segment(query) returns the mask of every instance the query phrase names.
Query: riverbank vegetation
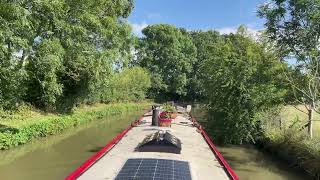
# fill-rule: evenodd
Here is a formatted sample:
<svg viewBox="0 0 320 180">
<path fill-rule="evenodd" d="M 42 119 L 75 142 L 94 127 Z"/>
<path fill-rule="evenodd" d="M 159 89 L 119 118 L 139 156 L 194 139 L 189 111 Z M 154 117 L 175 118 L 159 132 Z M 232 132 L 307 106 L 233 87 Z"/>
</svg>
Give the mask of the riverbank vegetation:
<svg viewBox="0 0 320 180">
<path fill-rule="evenodd" d="M 24 104 L 29 104 L 47 112 L 59 111 L 63 112 L 71 110 L 74 106 L 84 103 L 90 104 L 94 103 L 139 100 L 144 99 L 146 89 L 150 86 L 148 72 L 141 68 L 130 66 L 134 37 L 131 32 L 130 26 L 125 19 L 131 12 L 133 5 L 133 1 L 119 0 L 115 3 L 111 1 L 100 0 L 98 1 L 12 1 L 2 2 L 0 8 L 0 88 L 0 108 L 7 110 L 15 109 Z M 129 96 L 120 93 L 125 91 L 133 93 Z"/>
<path fill-rule="evenodd" d="M 271 111 L 262 113 L 260 118 L 262 122 L 262 127 L 263 135 L 258 138 L 257 140 L 260 147 L 261 148 L 288 162 L 293 166 L 303 169 L 310 174 L 318 178 L 320 177 L 320 121 L 314 121 L 314 137 L 311 139 L 309 135 L 304 131 L 302 129 L 308 121 L 308 113 L 306 108 L 304 112 L 299 110 L 292 106 L 286 106 L 284 107 L 276 108 Z M 315 113 L 314 119 L 320 119 L 320 114 Z M 303 109 L 301 106 L 299 108 Z"/>
<path fill-rule="evenodd" d="M 133 49 L 135 38 L 131 32 L 130 26 L 126 20 L 132 9 L 134 2 L 125 0 L 111 1 L 100 0 L 96 1 L 12 1 L 2 2 L 0 6 L 0 118 L 0 149 L 5 149 L 25 143 L 36 137 L 41 137 L 61 132 L 65 128 L 113 114 L 145 106 L 145 104 L 135 104 L 101 105 L 101 110 L 95 106 L 87 107 L 88 111 L 81 106 L 103 103 L 139 102 L 145 99 L 150 83 L 149 73 L 146 69 L 132 66 Z"/>
<path fill-rule="evenodd" d="M 72 114 L 60 114 L 44 113 L 36 109 L 31 109 L 31 107 L 20 107 L 19 110 L 13 113 L 7 112 L 2 112 L 1 116 L 2 118 L 0 125 L 0 149 L 8 149 L 12 147 L 27 143 L 28 142 L 35 138 L 41 137 L 45 137 L 51 135 L 57 134 L 68 128 L 74 127 L 95 120 L 102 120 L 105 118 L 119 114 L 126 113 L 132 111 L 145 109 L 149 108 L 151 103 L 146 101 L 147 102 L 135 103 L 124 103 L 108 104 L 82 105 L 81 107 L 75 108 Z"/>
</svg>

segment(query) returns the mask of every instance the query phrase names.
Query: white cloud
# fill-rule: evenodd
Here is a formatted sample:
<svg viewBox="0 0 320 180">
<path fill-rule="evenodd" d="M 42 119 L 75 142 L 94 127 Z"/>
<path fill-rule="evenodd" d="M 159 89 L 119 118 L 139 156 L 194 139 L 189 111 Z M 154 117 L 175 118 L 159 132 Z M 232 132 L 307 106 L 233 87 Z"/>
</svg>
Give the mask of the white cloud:
<svg viewBox="0 0 320 180">
<path fill-rule="evenodd" d="M 132 27 L 133 33 L 140 37 L 143 35 L 142 32 L 143 29 L 149 25 L 145 22 L 141 22 L 143 23 L 138 24 L 140 23 L 130 23 Z"/>
</svg>

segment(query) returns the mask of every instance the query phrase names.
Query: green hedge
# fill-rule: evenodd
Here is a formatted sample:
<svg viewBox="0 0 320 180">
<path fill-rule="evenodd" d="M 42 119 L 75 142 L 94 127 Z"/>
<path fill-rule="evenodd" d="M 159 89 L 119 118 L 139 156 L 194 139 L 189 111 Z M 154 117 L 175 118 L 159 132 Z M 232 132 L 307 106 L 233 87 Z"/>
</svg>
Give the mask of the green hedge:
<svg viewBox="0 0 320 180">
<path fill-rule="evenodd" d="M 92 108 L 88 107 L 77 110 L 72 114 L 68 115 L 44 116 L 38 121 L 26 125 L 18 128 L 6 129 L 0 131 L 0 150 L 8 149 L 28 142 L 35 138 L 48 136 L 61 133 L 65 129 L 89 122 L 95 120 L 101 119 L 109 116 L 123 113 L 136 110 L 141 110 L 149 106 L 149 103 L 126 103 L 124 104 L 119 104 L 103 105 L 102 108 Z"/>
</svg>

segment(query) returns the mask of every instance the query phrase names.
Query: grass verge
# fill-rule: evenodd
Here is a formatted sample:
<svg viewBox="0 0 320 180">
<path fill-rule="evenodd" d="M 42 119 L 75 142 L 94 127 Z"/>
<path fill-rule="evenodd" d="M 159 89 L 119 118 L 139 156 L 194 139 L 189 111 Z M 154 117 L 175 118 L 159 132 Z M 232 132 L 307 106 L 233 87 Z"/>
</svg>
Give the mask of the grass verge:
<svg viewBox="0 0 320 180">
<path fill-rule="evenodd" d="M 300 168 L 304 170 L 309 174 L 313 176 L 318 179 L 320 179 L 320 139 L 316 138 L 310 139 L 305 133 L 301 133 L 295 130 L 291 129 L 287 129 L 287 130 L 268 132 L 262 140 L 262 147 L 269 152 L 284 160 L 288 162 L 292 165 Z"/>
<path fill-rule="evenodd" d="M 61 133 L 65 129 L 77 126 L 81 124 L 87 123 L 91 121 L 105 118 L 109 116 L 124 113 L 131 111 L 144 109 L 150 106 L 151 102 L 143 102 L 139 103 L 129 103 L 107 104 L 98 104 L 90 106 L 82 106 L 74 110 L 72 114 L 58 114 L 44 113 L 40 111 L 27 108 L 23 108 L 18 111 L 13 113 L 3 112 L 0 113 L 1 120 L 0 121 L 0 149 L 3 150 L 11 148 L 28 142 L 35 138 L 48 136 Z"/>
<path fill-rule="evenodd" d="M 314 131 L 314 137 L 311 139 L 308 135 L 306 129 L 301 129 L 302 126 L 307 123 L 307 116 L 306 111 L 302 106 L 298 106 L 299 110 L 291 106 L 286 106 L 280 109 L 280 113 L 274 113 L 270 112 L 266 114 L 263 118 L 265 118 L 261 121 L 266 123 L 263 129 L 263 134 L 259 143 L 262 147 L 262 148 L 271 153 L 277 157 L 282 159 L 294 166 L 302 169 L 317 179 L 320 179 L 320 125 L 318 120 L 314 122 L 313 133 Z M 315 112 L 314 116 L 316 120 L 320 118 L 319 114 Z M 280 126 L 279 124 L 280 120 L 282 122 Z"/>
</svg>

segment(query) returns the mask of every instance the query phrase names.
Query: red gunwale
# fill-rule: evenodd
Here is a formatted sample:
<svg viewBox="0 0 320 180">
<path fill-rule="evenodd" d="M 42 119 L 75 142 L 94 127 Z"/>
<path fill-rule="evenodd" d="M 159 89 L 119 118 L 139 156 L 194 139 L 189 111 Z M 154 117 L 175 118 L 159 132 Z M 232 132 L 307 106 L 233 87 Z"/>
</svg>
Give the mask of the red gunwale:
<svg viewBox="0 0 320 180">
<path fill-rule="evenodd" d="M 78 178 L 79 177 L 94 164 L 101 158 L 111 150 L 132 128 L 133 126 L 134 125 L 140 122 L 143 119 L 145 112 L 139 119 L 132 122 L 130 126 L 129 126 L 112 139 L 110 142 L 95 154 L 92 156 L 74 171 L 65 178 L 65 180 L 74 180 Z M 150 110 L 146 111 L 149 112 Z"/>
<path fill-rule="evenodd" d="M 195 123 L 198 129 L 201 133 L 207 143 L 210 147 L 212 151 L 219 161 L 219 163 L 223 166 L 225 171 L 228 175 L 230 179 L 235 180 L 239 180 L 238 176 L 236 174 L 233 170 L 229 165 L 212 141 L 210 137 L 208 135 L 206 131 L 204 130 L 195 117 L 193 117 L 191 113 L 188 114 L 190 115 L 192 122 L 194 122 Z"/>
</svg>

